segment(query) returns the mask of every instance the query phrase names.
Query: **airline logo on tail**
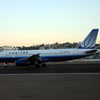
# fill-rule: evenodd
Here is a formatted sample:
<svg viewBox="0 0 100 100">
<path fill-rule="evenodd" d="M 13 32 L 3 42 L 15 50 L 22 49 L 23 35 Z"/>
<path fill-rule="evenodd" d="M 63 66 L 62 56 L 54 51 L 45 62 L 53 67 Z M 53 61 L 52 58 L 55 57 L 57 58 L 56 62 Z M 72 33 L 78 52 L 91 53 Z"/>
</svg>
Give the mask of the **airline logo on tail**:
<svg viewBox="0 0 100 100">
<path fill-rule="evenodd" d="M 90 33 L 80 45 L 78 48 L 83 49 L 93 49 L 95 46 L 97 36 L 99 29 L 93 29 Z"/>
</svg>

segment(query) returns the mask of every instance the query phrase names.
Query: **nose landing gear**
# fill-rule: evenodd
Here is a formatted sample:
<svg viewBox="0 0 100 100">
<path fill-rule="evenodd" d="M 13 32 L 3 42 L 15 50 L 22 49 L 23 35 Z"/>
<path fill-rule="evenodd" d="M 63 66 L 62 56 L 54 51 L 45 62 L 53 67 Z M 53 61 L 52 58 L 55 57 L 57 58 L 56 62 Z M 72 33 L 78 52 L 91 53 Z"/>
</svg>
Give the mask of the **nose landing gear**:
<svg viewBox="0 0 100 100">
<path fill-rule="evenodd" d="M 4 62 L 4 65 L 7 70 L 7 62 Z"/>
</svg>

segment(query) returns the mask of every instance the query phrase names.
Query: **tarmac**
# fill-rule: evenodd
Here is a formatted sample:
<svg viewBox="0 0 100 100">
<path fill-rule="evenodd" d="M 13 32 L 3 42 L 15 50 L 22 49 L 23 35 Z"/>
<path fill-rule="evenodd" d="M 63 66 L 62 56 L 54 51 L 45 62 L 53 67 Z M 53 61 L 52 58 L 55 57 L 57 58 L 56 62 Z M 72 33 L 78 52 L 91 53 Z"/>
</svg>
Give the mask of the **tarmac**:
<svg viewBox="0 0 100 100">
<path fill-rule="evenodd" d="M 77 62 L 76 61 L 72 62 L 61 62 L 51 63 L 47 63 L 47 66 L 45 67 L 35 68 L 35 66 L 31 65 L 33 66 L 21 66 L 17 67 L 13 64 L 8 64 L 8 66 L 6 69 L 3 64 L 0 64 L 0 74 L 16 74 L 31 73 L 99 73 L 100 71 L 100 61 L 98 62 L 99 61 L 95 62 L 96 61 L 92 62 L 81 61 Z"/>
<path fill-rule="evenodd" d="M 0 100 L 42 100 L 100 100 L 100 62 L 85 62 L 73 63 L 61 62 L 59 63 L 51 63 L 47 64 L 47 67 L 36 69 L 34 66 L 24 67 L 16 67 L 12 64 L 9 64 L 7 70 L 2 64 L 0 67 Z"/>
</svg>

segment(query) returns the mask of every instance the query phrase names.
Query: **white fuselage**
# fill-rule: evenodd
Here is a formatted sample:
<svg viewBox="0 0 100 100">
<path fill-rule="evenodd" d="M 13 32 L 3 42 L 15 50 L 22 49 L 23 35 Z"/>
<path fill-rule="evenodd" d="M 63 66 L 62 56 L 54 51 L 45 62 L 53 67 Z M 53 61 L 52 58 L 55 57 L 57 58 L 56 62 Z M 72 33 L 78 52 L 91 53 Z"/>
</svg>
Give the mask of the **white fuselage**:
<svg viewBox="0 0 100 100">
<path fill-rule="evenodd" d="M 10 50 L 6 51 L 6 50 L 0 52 L 0 57 L 18 57 L 23 56 L 21 57 L 28 56 L 26 57 L 31 56 L 34 54 L 39 54 L 40 57 L 45 56 L 59 56 L 72 55 L 85 55 L 85 52 L 90 50 L 92 49 L 50 49 L 48 50 Z"/>
<path fill-rule="evenodd" d="M 15 62 L 16 58 L 17 59 L 27 58 L 33 55 L 39 55 L 41 59 L 45 62 L 45 58 L 46 60 L 46 62 L 51 61 L 57 61 L 55 60 L 60 61 L 67 61 L 67 60 L 80 58 L 88 55 L 84 52 L 91 50 L 92 49 L 50 49 L 48 50 L 11 50 L 5 51 L 5 50 L 0 52 L 0 62 L 8 62 L 12 61 L 10 62 Z"/>
</svg>

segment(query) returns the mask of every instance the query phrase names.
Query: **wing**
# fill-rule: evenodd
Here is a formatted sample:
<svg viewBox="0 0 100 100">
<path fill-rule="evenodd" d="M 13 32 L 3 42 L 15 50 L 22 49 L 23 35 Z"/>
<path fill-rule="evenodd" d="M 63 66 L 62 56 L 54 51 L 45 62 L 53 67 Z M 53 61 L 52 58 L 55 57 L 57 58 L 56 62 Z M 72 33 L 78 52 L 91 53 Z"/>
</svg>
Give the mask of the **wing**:
<svg viewBox="0 0 100 100">
<path fill-rule="evenodd" d="M 41 59 L 39 55 L 40 54 L 35 54 L 27 58 L 21 59 L 16 60 L 15 62 L 16 66 L 22 66 L 32 65 L 36 64 L 34 65 L 41 64 L 42 63 Z"/>
<path fill-rule="evenodd" d="M 27 58 L 26 59 L 27 62 L 34 63 L 41 63 L 41 59 L 39 55 L 40 54 L 33 54 L 33 55 Z"/>
</svg>

